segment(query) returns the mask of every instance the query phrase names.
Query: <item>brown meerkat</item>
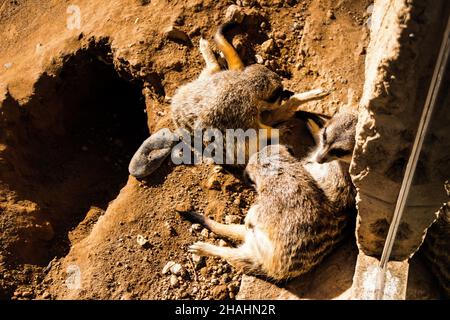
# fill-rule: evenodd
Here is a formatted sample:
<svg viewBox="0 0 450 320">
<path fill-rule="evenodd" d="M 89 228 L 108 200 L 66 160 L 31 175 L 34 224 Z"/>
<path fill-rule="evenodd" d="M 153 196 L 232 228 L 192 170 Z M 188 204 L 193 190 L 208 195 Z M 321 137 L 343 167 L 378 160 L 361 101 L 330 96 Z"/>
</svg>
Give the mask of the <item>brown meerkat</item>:
<svg viewBox="0 0 450 320">
<path fill-rule="evenodd" d="M 247 165 L 245 174 L 254 185 L 258 194 L 257 199 L 247 213 L 244 224 L 222 224 L 194 212 L 180 213 L 190 220 L 200 223 L 218 235 L 242 242 L 238 247 L 222 247 L 202 242 L 198 242 L 189 247 L 189 251 L 196 254 L 221 257 L 237 268 L 251 274 L 267 276 L 275 280 L 280 280 L 298 276 L 309 271 L 320 262 L 340 241 L 344 236 L 343 230 L 349 218 L 345 210 L 354 207 L 354 189 L 345 163 L 334 161 L 318 165 L 324 167 L 320 170 L 309 168 L 309 161 L 295 159 L 284 145 L 271 145 L 252 155 Z"/>
<path fill-rule="evenodd" d="M 283 89 L 281 78 L 263 65 L 255 64 L 245 67 L 238 54 L 231 44 L 226 40 L 224 33 L 236 23 L 230 22 L 220 26 L 214 37 L 215 42 L 218 48 L 223 54 L 228 65 L 228 70 L 222 70 L 207 40 L 201 38 L 199 44 L 199 49 L 206 65 L 198 78 L 178 88 L 171 100 L 171 113 L 175 126 L 179 129 L 185 129 L 191 134 L 198 129 L 218 129 L 223 133 L 228 129 L 241 129 L 245 131 L 249 129 L 255 129 L 258 135 L 260 129 L 266 129 L 265 135 L 268 141 L 272 139 L 272 129 L 269 125 L 262 123 L 260 115 L 264 111 L 281 109 L 278 115 L 286 113 L 283 119 L 288 118 L 293 115 L 284 105 L 280 108 L 282 100 L 291 96 L 292 92 Z M 144 141 L 130 162 L 129 171 L 131 175 L 140 178 L 147 176 L 157 169 L 169 154 L 177 139 L 165 128 L 163 133 L 157 132 Z M 297 104 L 314 99 L 323 97 L 324 92 L 321 88 L 294 95 L 292 100 Z M 251 153 L 246 152 L 246 160 Z M 246 151 L 249 145 L 245 145 Z"/>
</svg>

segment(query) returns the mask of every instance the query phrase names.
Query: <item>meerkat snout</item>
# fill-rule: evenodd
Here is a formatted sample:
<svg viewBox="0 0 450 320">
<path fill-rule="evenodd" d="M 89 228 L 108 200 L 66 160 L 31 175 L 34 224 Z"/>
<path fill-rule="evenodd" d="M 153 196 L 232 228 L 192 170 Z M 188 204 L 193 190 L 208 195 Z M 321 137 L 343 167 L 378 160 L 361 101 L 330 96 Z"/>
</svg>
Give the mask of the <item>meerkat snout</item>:
<svg viewBox="0 0 450 320">
<path fill-rule="evenodd" d="M 319 163 L 323 163 L 335 160 L 339 160 L 350 163 L 352 156 L 355 144 L 356 126 L 358 117 L 357 116 L 357 112 L 346 108 L 345 110 L 341 110 L 329 120 L 319 133 L 319 141 L 318 145 L 311 155 L 310 160 Z"/>
</svg>

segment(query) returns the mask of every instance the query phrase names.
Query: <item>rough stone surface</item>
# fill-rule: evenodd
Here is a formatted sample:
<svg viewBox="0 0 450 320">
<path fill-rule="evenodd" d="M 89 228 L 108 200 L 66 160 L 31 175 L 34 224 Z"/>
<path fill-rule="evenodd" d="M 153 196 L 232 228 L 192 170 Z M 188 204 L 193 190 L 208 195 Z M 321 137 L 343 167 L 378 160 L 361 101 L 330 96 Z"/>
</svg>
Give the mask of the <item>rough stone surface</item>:
<svg viewBox="0 0 450 320">
<path fill-rule="evenodd" d="M 403 171 L 406 166 L 427 92 L 442 34 L 444 17 L 449 11 L 449 6 L 443 1 L 437 1 L 430 5 L 420 1 L 409 2 L 375 1 L 371 22 L 371 38 L 367 51 L 364 89 L 360 104 L 360 114 L 357 132 L 357 143 L 351 168 L 352 178 L 358 190 L 357 204 L 359 212 L 357 223 L 357 238 L 359 247 L 365 254 L 379 256 L 383 248 L 403 176 Z M 426 141 L 425 155 L 419 159 L 417 173 L 403 217 L 399 227 L 391 258 L 401 261 L 411 256 L 422 243 L 426 230 L 436 218 L 436 213 L 446 200 L 443 184 L 450 171 L 448 156 L 449 145 L 448 136 L 448 112 L 444 112 L 448 99 L 437 109 L 438 123 L 433 124 L 433 132 Z"/>
<path fill-rule="evenodd" d="M 351 299 L 366 300 L 372 300 L 377 299 L 376 294 L 376 284 L 379 271 L 378 263 L 379 263 L 378 259 L 368 256 L 361 252 L 358 255 L 351 294 Z M 392 261 L 388 262 L 386 274 L 384 282 L 384 292 L 381 296 L 383 300 L 404 300 L 406 296 L 406 292 L 407 286 L 409 265 L 407 260 L 402 261 Z"/>
</svg>

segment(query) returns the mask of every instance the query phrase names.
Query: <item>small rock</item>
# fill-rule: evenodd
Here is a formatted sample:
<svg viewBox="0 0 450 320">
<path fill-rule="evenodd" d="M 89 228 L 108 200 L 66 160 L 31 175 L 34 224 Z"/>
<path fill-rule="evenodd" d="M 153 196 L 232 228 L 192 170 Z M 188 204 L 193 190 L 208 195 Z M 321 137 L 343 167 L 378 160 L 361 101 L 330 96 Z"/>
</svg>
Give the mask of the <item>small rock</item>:
<svg viewBox="0 0 450 320">
<path fill-rule="evenodd" d="M 228 246 L 227 245 L 227 242 L 221 239 L 219 241 L 219 246 L 224 247 Z"/>
<path fill-rule="evenodd" d="M 174 275 L 179 276 L 184 276 L 186 274 L 186 270 L 184 268 L 181 264 L 175 263 L 177 264 L 173 264 L 170 268 L 170 272 Z"/>
<path fill-rule="evenodd" d="M 227 274 L 223 274 L 221 278 L 221 282 L 225 284 L 231 281 L 231 277 Z"/>
<path fill-rule="evenodd" d="M 120 300 L 131 300 L 133 299 L 133 295 L 130 293 L 125 293 L 121 296 Z"/>
<path fill-rule="evenodd" d="M 242 22 L 245 16 L 245 14 L 242 9 L 238 6 L 233 4 L 228 7 L 225 13 L 225 21 L 229 22 L 233 22 L 240 23 Z"/>
<path fill-rule="evenodd" d="M 30 298 L 32 296 L 32 292 L 30 291 L 25 291 L 22 293 L 22 297 L 26 298 Z"/>
<path fill-rule="evenodd" d="M 170 268 L 174 265 L 177 264 L 173 261 L 169 261 L 169 263 L 168 261 L 164 267 L 163 266 L 162 273 L 163 275 L 168 274 L 170 272 Z"/>
<path fill-rule="evenodd" d="M 264 60 L 261 55 L 255 55 L 256 62 L 259 64 L 264 64 Z"/>
<path fill-rule="evenodd" d="M 43 299 L 50 299 L 51 298 L 51 294 L 49 292 L 45 291 L 42 296 Z"/>
<path fill-rule="evenodd" d="M 211 290 L 212 295 L 213 299 L 220 300 L 222 300 L 227 299 L 228 295 L 227 286 L 225 285 L 219 285 Z"/>
<path fill-rule="evenodd" d="M 269 39 L 261 44 L 261 49 L 264 53 L 268 54 L 274 51 L 275 47 L 275 43 L 273 39 Z"/>
<path fill-rule="evenodd" d="M 142 246 L 140 247 L 144 247 L 148 246 L 149 243 L 147 239 L 143 236 L 139 234 L 138 236 L 137 234 L 137 241 L 138 245 Z"/>
<path fill-rule="evenodd" d="M 4 66 L 6 69 L 10 69 L 11 68 L 13 64 L 10 62 L 9 63 L 5 63 Z"/>
<path fill-rule="evenodd" d="M 198 291 L 199 291 L 197 287 L 193 287 L 191 293 L 192 295 L 196 295 L 194 294 L 198 293 Z"/>
<path fill-rule="evenodd" d="M 200 232 L 203 228 L 200 224 L 196 223 L 195 223 L 191 225 L 191 228 L 193 231 Z"/>
<path fill-rule="evenodd" d="M 171 288 L 175 288 L 179 286 L 179 281 L 177 276 L 173 275 L 171 275 L 169 280 L 170 286 Z"/>
<path fill-rule="evenodd" d="M 212 286 L 213 285 L 215 285 L 219 284 L 219 280 L 217 278 L 213 278 L 211 281 Z"/>
<path fill-rule="evenodd" d="M 194 254 L 192 254 L 192 261 L 194 265 L 194 268 L 197 270 L 201 268 L 205 265 L 205 258 L 202 256 Z"/>
<path fill-rule="evenodd" d="M 186 201 L 184 202 L 180 202 L 176 205 L 175 210 L 179 212 L 188 212 L 193 210 L 192 205 L 190 202 Z"/>
<path fill-rule="evenodd" d="M 332 10 L 328 10 L 326 14 L 327 19 L 332 20 L 336 19 L 336 18 L 333 11 Z"/>
<path fill-rule="evenodd" d="M 205 238 L 208 238 L 209 236 L 209 232 L 205 227 L 201 232 L 200 234 Z"/>
<path fill-rule="evenodd" d="M 169 39 L 175 41 L 180 41 L 184 43 L 190 43 L 190 39 L 188 35 L 183 31 L 173 26 L 169 26 L 164 32 L 165 36 Z"/>
</svg>

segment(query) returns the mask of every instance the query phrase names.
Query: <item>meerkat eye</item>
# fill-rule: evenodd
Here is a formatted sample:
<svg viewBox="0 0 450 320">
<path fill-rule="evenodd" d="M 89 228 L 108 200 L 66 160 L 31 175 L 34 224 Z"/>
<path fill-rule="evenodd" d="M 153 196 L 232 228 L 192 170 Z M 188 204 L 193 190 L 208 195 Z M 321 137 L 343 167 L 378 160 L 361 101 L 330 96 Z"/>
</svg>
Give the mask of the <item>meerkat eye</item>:
<svg viewBox="0 0 450 320">
<path fill-rule="evenodd" d="M 332 156 L 334 156 L 338 158 L 343 157 L 349 153 L 345 150 L 340 148 L 334 148 L 329 151 L 329 154 Z"/>
<path fill-rule="evenodd" d="M 283 93 L 283 89 L 280 87 L 279 87 L 273 91 L 271 95 L 267 100 L 267 102 L 272 103 L 276 102 L 278 99 L 282 94 Z"/>
</svg>

